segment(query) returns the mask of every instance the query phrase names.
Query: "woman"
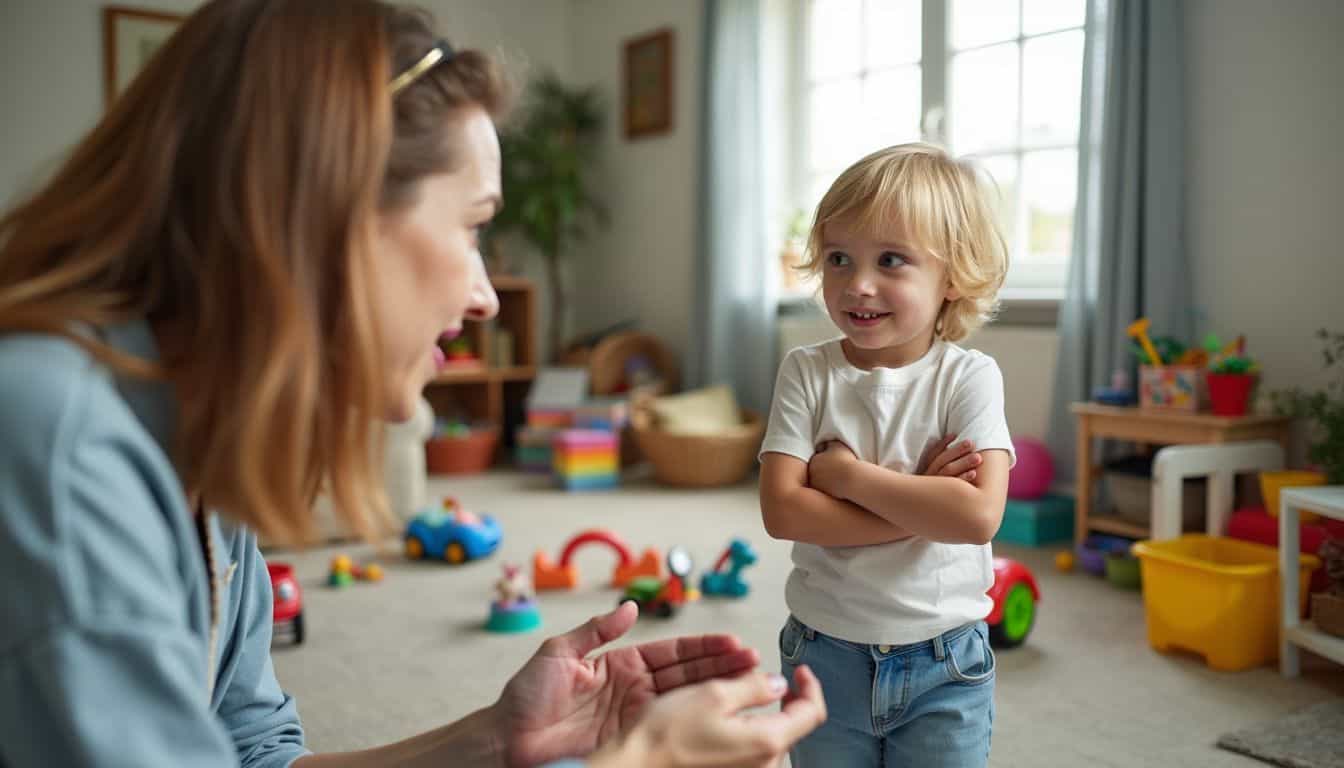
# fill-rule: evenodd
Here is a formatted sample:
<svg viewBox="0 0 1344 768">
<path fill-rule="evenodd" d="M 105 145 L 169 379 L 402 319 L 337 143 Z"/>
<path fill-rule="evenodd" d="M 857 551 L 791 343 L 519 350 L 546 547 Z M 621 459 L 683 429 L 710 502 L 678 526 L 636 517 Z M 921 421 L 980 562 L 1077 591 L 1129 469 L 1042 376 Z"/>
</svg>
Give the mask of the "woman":
<svg viewBox="0 0 1344 768">
<path fill-rule="evenodd" d="M 591 766 L 769 764 L 825 717 L 819 687 L 804 672 L 795 694 L 785 696 L 781 680 L 753 671 L 758 657 L 729 636 L 682 638 L 585 657 L 630 629 L 635 612 L 626 606 L 542 645 L 491 706 L 432 732 L 389 746 L 349 755 L 308 756 L 294 703 L 279 688 L 270 665 L 270 585 L 252 531 L 295 542 L 311 532 L 311 500 L 322 486 L 355 529 L 376 537 L 387 519 L 369 460 L 375 418 L 406 419 L 438 361 L 436 340 L 497 311 L 475 239 L 500 206 L 499 151 L 492 121 L 504 107 L 501 82 L 486 57 L 436 41 L 424 17 L 370 0 L 215 0 L 190 17 L 42 190 L 0 220 L 0 595 L 0 764 L 256 765 L 534 764 L 583 755 Z M 784 698 L 780 712 L 745 718 L 738 711 Z"/>
</svg>

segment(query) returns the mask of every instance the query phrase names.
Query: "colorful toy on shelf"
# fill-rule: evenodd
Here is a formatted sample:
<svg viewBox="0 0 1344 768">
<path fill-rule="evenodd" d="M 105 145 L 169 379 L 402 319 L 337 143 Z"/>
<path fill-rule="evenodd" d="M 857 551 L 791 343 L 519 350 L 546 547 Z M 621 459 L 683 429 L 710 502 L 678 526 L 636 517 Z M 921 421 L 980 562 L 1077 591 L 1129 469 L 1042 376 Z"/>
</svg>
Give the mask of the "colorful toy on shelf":
<svg viewBox="0 0 1344 768">
<path fill-rule="evenodd" d="M 1130 384 L 1129 375 L 1125 369 L 1116 369 L 1112 374 L 1110 385 L 1106 387 L 1098 387 L 1093 390 L 1093 400 L 1104 405 L 1123 406 L 1132 406 L 1137 400 L 1137 396 Z"/>
<path fill-rule="evenodd" d="M 1148 318 L 1144 317 L 1136 320 L 1127 327 L 1127 335 L 1137 340 L 1142 346 L 1151 364 L 1159 366 L 1163 365 L 1163 361 L 1149 337 L 1148 332 L 1151 322 Z"/>
<path fill-rule="evenodd" d="M 631 580 L 619 602 L 633 601 L 638 604 L 641 616 L 650 615 L 660 618 L 671 618 L 688 599 L 687 580 L 693 568 L 693 562 L 685 547 L 675 546 L 668 551 L 667 564 L 670 575 L 668 579 L 663 580 L 655 576 L 640 576 Z"/>
<path fill-rule="evenodd" d="M 558 484 L 566 490 L 582 490 L 605 489 L 616 487 L 619 481 L 620 461 L 619 437 L 613 432 L 601 430 L 583 430 L 575 429 L 563 431 L 554 437 L 552 447 L 553 470 Z"/>
<path fill-rule="evenodd" d="M 444 353 L 447 366 L 468 367 L 476 367 L 482 364 L 480 359 L 474 354 L 469 339 L 464 336 L 459 336 L 446 343 Z"/>
<path fill-rule="evenodd" d="M 1204 345 L 1208 355 L 1208 372 L 1207 379 L 1210 408 L 1214 414 L 1225 416 L 1241 416 L 1248 412 L 1258 378 L 1259 368 L 1256 362 L 1245 354 L 1245 338 L 1241 337 L 1224 346 L 1218 336 L 1210 333 L 1205 339 Z"/>
<path fill-rule="evenodd" d="M 1008 648 L 1017 646 L 1023 643 L 1034 625 L 1036 606 L 1040 599 L 1040 593 L 1033 575 L 1022 563 L 1008 558 L 994 557 L 993 562 L 995 581 L 987 594 L 993 601 L 993 608 L 986 620 L 989 626 L 991 644 L 996 647 Z"/>
<path fill-rule="evenodd" d="M 497 599 L 491 602 L 489 616 L 485 628 L 490 631 L 505 633 L 519 633 L 533 630 L 541 626 L 541 619 L 533 590 L 521 568 L 511 564 L 503 564 L 503 575 L 495 584 Z"/>
<path fill-rule="evenodd" d="M 294 644 L 303 644 L 305 635 L 305 629 L 302 604 L 302 591 L 290 565 L 281 563 L 267 563 L 267 569 L 271 584 L 273 597 L 273 626 L 278 628 L 288 625 Z"/>
<path fill-rule="evenodd" d="M 605 529 L 588 529 L 571 538 L 564 547 L 558 564 L 554 563 L 545 552 L 538 550 L 533 557 L 533 582 L 536 590 L 561 589 L 572 589 L 578 584 L 578 571 L 571 561 L 576 550 L 585 544 L 594 543 L 604 544 L 616 552 L 619 559 L 612 576 L 611 586 L 622 589 L 633 579 L 640 576 L 661 577 L 660 555 L 655 548 L 646 548 L 638 560 L 633 557 L 630 548 L 619 536 Z"/>
<path fill-rule="evenodd" d="M 758 561 L 757 553 L 745 539 L 735 538 L 720 556 L 711 571 L 701 575 L 701 592 L 707 596 L 744 597 L 749 593 L 749 585 L 740 578 L 741 571 Z M 722 570 L 725 564 L 729 565 L 728 570 Z"/>
<path fill-rule="evenodd" d="M 490 515 L 477 515 L 463 509 L 453 497 L 444 497 L 442 507 L 430 507 L 419 513 L 408 525 L 404 538 L 405 555 L 410 559 L 435 558 L 458 564 L 488 556 L 497 549 L 502 538 L 502 531 L 497 521 Z"/>
</svg>

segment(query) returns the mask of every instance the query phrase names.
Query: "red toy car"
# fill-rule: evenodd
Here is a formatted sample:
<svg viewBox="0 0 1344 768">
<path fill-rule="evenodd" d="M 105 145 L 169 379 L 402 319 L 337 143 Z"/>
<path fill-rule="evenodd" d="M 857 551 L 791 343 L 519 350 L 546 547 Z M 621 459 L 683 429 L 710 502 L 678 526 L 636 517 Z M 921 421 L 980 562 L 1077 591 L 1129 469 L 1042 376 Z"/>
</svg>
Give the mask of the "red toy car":
<svg viewBox="0 0 1344 768">
<path fill-rule="evenodd" d="M 987 593 L 994 603 L 991 613 L 986 617 L 991 644 L 996 647 L 1014 647 L 1023 643 L 1034 625 L 1035 607 L 1040 598 L 1039 590 L 1031 572 L 1021 563 L 1007 558 L 995 557 L 993 561 L 995 580 L 993 585 Z"/>
<path fill-rule="evenodd" d="M 290 564 L 268 563 L 267 568 L 271 583 L 273 595 L 273 626 L 278 627 L 288 623 L 291 627 L 294 644 L 301 644 L 304 639 L 304 627 L 301 589 Z"/>
</svg>

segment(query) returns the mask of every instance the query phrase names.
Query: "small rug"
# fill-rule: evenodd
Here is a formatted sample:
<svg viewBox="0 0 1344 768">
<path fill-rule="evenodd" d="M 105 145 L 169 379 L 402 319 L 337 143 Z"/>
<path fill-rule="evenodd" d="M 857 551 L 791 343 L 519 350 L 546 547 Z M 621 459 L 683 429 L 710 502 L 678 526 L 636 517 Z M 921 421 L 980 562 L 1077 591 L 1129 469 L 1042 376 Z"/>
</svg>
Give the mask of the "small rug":
<svg viewBox="0 0 1344 768">
<path fill-rule="evenodd" d="M 1324 702 L 1274 721 L 1224 735 L 1217 742 L 1216 746 L 1286 768 L 1344 768 L 1344 698 Z"/>
</svg>

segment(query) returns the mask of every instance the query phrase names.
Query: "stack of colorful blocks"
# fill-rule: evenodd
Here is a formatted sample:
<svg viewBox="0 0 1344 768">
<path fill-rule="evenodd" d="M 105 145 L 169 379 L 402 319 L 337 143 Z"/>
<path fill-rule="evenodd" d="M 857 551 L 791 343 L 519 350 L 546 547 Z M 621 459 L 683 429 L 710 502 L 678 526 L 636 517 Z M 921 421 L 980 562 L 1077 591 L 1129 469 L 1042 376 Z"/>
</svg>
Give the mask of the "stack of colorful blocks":
<svg viewBox="0 0 1344 768">
<path fill-rule="evenodd" d="M 552 445 L 552 466 L 558 484 L 567 490 L 583 490 L 613 488 L 619 483 L 620 451 L 619 436 L 614 432 L 605 430 L 571 429 L 562 431 L 554 437 Z"/>
<path fill-rule="evenodd" d="M 515 432 L 515 462 L 521 470 L 530 472 L 543 473 L 551 472 L 553 460 L 552 443 L 559 430 L 548 427 L 523 426 Z"/>
</svg>

